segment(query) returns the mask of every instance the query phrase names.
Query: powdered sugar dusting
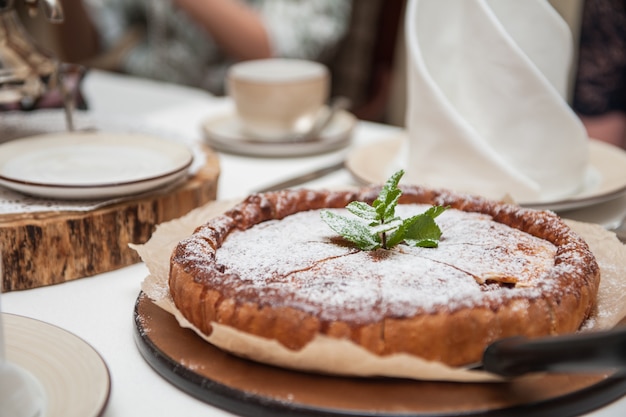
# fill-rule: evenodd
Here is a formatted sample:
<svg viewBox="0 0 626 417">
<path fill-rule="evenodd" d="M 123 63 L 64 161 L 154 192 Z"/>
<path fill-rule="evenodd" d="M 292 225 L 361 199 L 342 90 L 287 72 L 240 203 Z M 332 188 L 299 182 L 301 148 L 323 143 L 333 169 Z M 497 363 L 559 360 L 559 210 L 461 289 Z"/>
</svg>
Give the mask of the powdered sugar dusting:
<svg viewBox="0 0 626 417">
<path fill-rule="evenodd" d="M 554 266 L 555 246 L 548 242 L 491 220 L 489 216 L 450 209 L 436 219 L 443 232 L 438 249 L 418 248 L 400 245 L 390 250 L 360 251 L 336 235 L 321 219 L 319 210 L 300 212 L 282 219 L 260 223 L 245 231 L 232 231 L 216 254 L 217 264 L 224 267 L 223 279 L 227 277 L 241 302 L 251 298 L 258 303 L 293 307 L 317 315 L 323 320 L 339 320 L 361 323 L 388 317 L 407 317 L 422 312 L 432 312 L 443 307 L 451 310 L 493 302 L 501 302 L 504 298 L 541 296 L 540 288 L 550 284 L 547 273 Z M 396 213 L 403 218 L 425 211 L 429 206 L 402 203 Z M 200 244 L 188 246 L 190 256 L 201 257 L 202 248 Z M 345 209 L 333 209 L 338 213 L 348 215 Z M 499 285 L 503 280 L 514 284 Z"/>
</svg>

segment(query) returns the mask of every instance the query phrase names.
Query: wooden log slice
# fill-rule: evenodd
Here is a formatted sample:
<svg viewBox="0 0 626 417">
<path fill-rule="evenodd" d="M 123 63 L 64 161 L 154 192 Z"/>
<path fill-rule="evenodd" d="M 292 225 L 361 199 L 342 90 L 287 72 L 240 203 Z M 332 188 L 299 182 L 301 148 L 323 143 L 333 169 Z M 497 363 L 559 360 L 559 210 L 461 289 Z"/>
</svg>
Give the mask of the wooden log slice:
<svg viewBox="0 0 626 417">
<path fill-rule="evenodd" d="M 68 281 L 122 268 L 141 261 L 136 252 L 128 247 L 129 243 L 145 244 L 158 224 L 181 216 L 193 209 L 216 199 L 218 179 L 220 171 L 218 156 L 207 147 L 205 151 L 207 161 L 200 170 L 178 186 L 166 192 L 158 191 L 140 197 L 85 212 L 62 212 L 56 211 L 16 214 L 0 214 L 0 246 L 3 275 L 0 284 L 3 292 L 34 288 Z"/>
</svg>

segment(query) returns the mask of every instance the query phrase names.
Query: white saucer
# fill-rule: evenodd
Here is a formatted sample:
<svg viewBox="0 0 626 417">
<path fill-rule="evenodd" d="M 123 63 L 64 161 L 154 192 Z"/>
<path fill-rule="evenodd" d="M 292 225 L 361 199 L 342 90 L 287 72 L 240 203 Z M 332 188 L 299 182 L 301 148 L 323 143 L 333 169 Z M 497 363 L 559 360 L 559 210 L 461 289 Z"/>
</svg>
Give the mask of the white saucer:
<svg viewBox="0 0 626 417">
<path fill-rule="evenodd" d="M 526 207 L 545 210 L 563 211 L 586 207 L 608 201 L 618 197 L 626 192 L 626 152 L 616 147 L 597 140 L 590 140 L 590 162 L 592 167 L 598 174 L 597 180 L 589 184 L 579 193 L 567 199 L 544 202 L 520 201 L 517 203 Z M 355 149 L 347 157 L 346 166 L 357 181 L 367 184 L 383 184 L 389 175 L 388 168 L 396 156 L 405 137 L 404 133 L 395 137 Z"/>
<path fill-rule="evenodd" d="M 305 142 L 287 141 L 266 142 L 256 140 L 246 137 L 242 130 L 238 117 L 233 112 L 210 118 L 203 123 L 202 127 L 207 143 L 216 150 L 224 152 L 250 156 L 273 157 L 287 157 L 311 155 L 340 149 L 348 145 L 356 122 L 355 116 L 348 111 L 340 111 L 335 116 L 327 128 L 322 132 L 319 139 Z"/>
<path fill-rule="evenodd" d="M 6 354 L 8 360 L 30 372 L 43 385 L 47 398 L 46 417 L 93 417 L 102 415 L 108 401 L 110 392 L 110 377 L 108 369 L 103 359 L 90 345 L 75 335 L 65 330 L 47 323 L 26 317 L 4 313 L 0 313 L 4 322 Z"/>
<path fill-rule="evenodd" d="M 136 194 L 157 188 L 173 182 L 185 176 L 193 160 L 193 154 L 186 145 L 172 141 L 141 134 L 84 132 L 46 134 L 16 139 L 0 145 L 0 185 L 27 194 L 43 197 L 63 199 L 93 199 L 117 197 Z"/>
</svg>

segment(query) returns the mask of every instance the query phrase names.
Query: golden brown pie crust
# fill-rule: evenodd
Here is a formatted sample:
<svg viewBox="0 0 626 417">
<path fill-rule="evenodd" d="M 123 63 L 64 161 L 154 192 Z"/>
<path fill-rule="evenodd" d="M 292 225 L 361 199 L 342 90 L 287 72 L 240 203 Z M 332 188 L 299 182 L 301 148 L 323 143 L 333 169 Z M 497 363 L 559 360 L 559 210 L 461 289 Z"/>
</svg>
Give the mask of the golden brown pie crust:
<svg viewBox="0 0 626 417">
<path fill-rule="evenodd" d="M 234 291 L 230 283 L 247 279 L 232 274 L 216 261 L 216 254 L 231 232 L 248 229 L 267 220 L 278 220 L 299 212 L 327 208 L 342 208 L 354 200 L 372 202 L 378 195 L 381 187 L 367 187 L 353 191 L 329 191 L 291 190 L 253 195 L 222 215 L 197 228 L 193 235 L 178 244 L 171 257 L 169 283 L 171 295 L 177 307 L 187 319 L 206 335 L 211 335 L 211 322 L 217 322 L 254 335 L 276 340 L 288 348 L 298 350 L 319 334 L 336 338 L 346 338 L 377 355 L 405 353 L 454 366 L 458 366 L 480 361 L 484 348 L 498 338 L 516 335 L 531 337 L 569 333 L 578 330 L 594 308 L 600 277 L 599 267 L 587 244 L 554 213 L 547 211 L 537 211 L 472 196 L 414 186 L 403 186 L 400 204 L 422 204 L 441 205 L 468 212 L 482 213 L 501 223 L 552 243 L 555 247 L 554 264 L 542 278 L 551 282 L 539 296 L 530 296 L 525 292 L 502 299 L 486 298 L 482 304 L 442 306 L 436 311 L 425 311 L 411 316 L 366 320 L 326 320 L 319 314 L 312 313 L 250 291 Z"/>
</svg>

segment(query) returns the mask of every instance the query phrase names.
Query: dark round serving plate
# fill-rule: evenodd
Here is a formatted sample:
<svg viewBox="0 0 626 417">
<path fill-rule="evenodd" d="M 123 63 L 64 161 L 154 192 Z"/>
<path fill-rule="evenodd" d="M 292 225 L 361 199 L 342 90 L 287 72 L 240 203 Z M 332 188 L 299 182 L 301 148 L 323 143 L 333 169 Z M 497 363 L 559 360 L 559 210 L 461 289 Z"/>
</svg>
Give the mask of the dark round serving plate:
<svg viewBox="0 0 626 417">
<path fill-rule="evenodd" d="M 592 411 L 617 399 L 626 394 L 626 378 L 613 375 L 538 375 L 515 379 L 505 383 L 474 383 L 430 382 L 388 378 L 352 378 L 304 373 L 264 365 L 236 357 L 214 347 L 188 329 L 180 327 L 175 318 L 152 302 L 145 294 L 140 293 L 135 308 L 136 342 L 143 357 L 161 376 L 180 389 L 209 404 L 239 415 L 252 417 L 273 416 L 372 416 L 380 417 L 425 416 L 573 416 Z"/>
</svg>

